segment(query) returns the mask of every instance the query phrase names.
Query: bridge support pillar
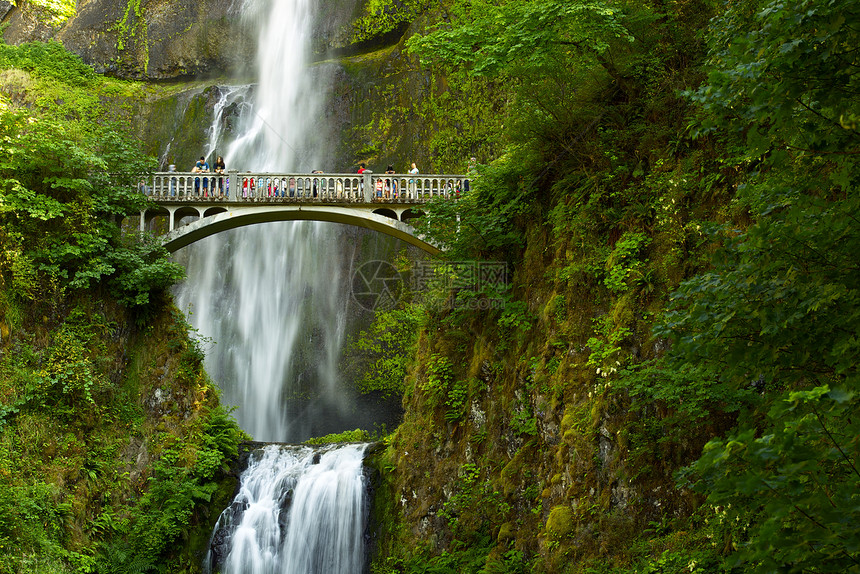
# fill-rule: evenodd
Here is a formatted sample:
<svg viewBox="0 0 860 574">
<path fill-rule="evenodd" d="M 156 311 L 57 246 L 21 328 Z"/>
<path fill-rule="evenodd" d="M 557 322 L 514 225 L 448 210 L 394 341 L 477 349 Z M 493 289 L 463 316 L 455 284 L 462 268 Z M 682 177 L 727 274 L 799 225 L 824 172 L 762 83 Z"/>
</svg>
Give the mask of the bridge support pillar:
<svg viewBox="0 0 860 574">
<path fill-rule="evenodd" d="M 238 172 L 234 170 L 228 170 L 228 186 L 229 188 L 228 201 L 238 201 L 239 195 Z"/>
<path fill-rule="evenodd" d="M 142 236 L 145 232 L 145 224 L 146 210 L 141 210 L 140 213 L 140 220 L 139 227 L 140 233 Z"/>
<path fill-rule="evenodd" d="M 367 203 L 371 203 L 373 198 L 372 174 L 368 173 L 363 173 L 363 188 L 364 201 Z"/>
</svg>

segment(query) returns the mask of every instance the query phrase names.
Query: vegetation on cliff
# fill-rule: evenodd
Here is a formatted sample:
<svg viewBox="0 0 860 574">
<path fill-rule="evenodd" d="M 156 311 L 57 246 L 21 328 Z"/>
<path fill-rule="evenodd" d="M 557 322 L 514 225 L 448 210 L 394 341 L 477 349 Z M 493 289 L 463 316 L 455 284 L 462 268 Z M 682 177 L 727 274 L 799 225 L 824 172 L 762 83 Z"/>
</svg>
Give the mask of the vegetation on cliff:
<svg viewBox="0 0 860 574">
<path fill-rule="evenodd" d="M 473 275 L 442 297 L 426 292 L 410 373 L 404 380 L 405 418 L 379 462 L 390 481 L 376 511 L 395 520 L 382 528 L 376 572 L 750 572 L 847 572 L 860 570 L 858 494 L 860 446 L 857 417 L 858 231 L 858 36 L 860 13 L 852 2 L 577 2 L 508 0 L 446 3 L 451 20 L 410 44 L 435 71 L 456 68 L 509 85 L 515 95 L 505 120 L 510 143 L 505 154 L 478 169 L 473 186 L 456 205 L 437 204 L 422 221 L 422 230 L 449 246 L 449 272 L 466 262 L 505 261 L 513 272 L 510 292 Z"/>
<path fill-rule="evenodd" d="M 408 41 L 409 56 L 424 62 L 408 91 L 394 87 L 410 69 L 367 79 L 366 101 L 381 102 L 391 113 L 368 111 L 352 132 L 360 158 L 403 157 L 407 148 L 428 166 L 463 166 L 478 157 L 472 188 L 455 204 L 434 204 L 421 229 L 450 247 L 430 289 L 407 297 L 404 308 L 384 312 L 357 344 L 368 351 L 364 389 L 404 395 L 405 420 L 375 457 L 385 479 L 375 500 L 379 534 L 374 572 L 851 572 L 860 570 L 858 379 L 858 58 L 860 12 L 849 0 L 781 2 L 672 1 L 454 0 L 439 3 L 438 30 Z M 179 273 L 156 247 L 125 242 L 114 221 L 140 207 L 132 190 L 138 173 L 150 166 L 121 128 L 105 122 L 105 106 L 138 88 L 99 77 L 53 43 L 0 48 L 0 183 L 0 572 L 195 571 L 200 557 L 173 549 L 205 518 L 199 504 L 230 489 L 217 480 L 240 437 L 201 370 L 201 353 L 161 297 Z M 371 16 L 405 10 L 385 22 L 363 19 L 355 29 L 378 35 L 416 16 L 415 30 L 429 27 L 438 3 L 370 1 Z M 379 70 L 401 55 L 399 44 L 379 58 Z M 367 66 L 374 54 L 351 59 L 345 66 Z M 510 280 L 481 273 L 502 267 Z"/>
<path fill-rule="evenodd" d="M 137 150 L 138 143 L 116 120 L 116 98 L 135 93 L 135 85 L 103 79 L 56 43 L 33 43 L 16 47 L 0 44 L 0 301 L 0 569 L 1 573 L 199 571 L 208 532 L 193 546 L 195 527 L 208 521 L 203 504 L 232 494 L 233 485 L 224 481 L 227 459 L 235 455 L 243 434 L 222 406 L 202 367 L 202 349 L 188 336 L 188 325 L 170 305 L 165 291 L 183 274 L 158 245 L 123 236 L 119 224 L 123 217 L 136 214 L 144 198 L 136 191 L 139 175 L 151 168 L 151 161 Z"/>
<path fill-rule="evenodd" d="M 32 10 L 38 15 L 39 19 L 50 25 L 55 26 L 60 25 L 76 14 L 76 4 L 74 0 L 29 0 L 27 3 Z M 24 2 L 11 0 L 11 5 L 20 6 Z"/>
</svg>

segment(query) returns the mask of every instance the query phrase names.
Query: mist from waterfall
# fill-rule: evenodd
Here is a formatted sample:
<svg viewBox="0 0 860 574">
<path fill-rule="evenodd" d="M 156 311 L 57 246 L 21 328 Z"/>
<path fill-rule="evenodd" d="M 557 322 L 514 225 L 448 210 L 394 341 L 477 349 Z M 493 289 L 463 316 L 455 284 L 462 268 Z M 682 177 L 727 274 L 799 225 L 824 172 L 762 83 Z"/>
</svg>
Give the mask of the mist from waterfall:
<svg viewBox="0 0 860 574">
<path fill-rule="evenodd" d="M 325 426 L 328 418 L 335 427 L 348 408 L 339 389 L 337 362 L 344 337 L 348 296 L 348 274 L 354 247 L 347 242 L 339 225 L 311 222 L 264 223 L 217 234 L 181 250 L 176 258 L 187 267 L 189 279 L 177 290 L 177 300 L 201 338 L 212 343 L 206 347 L 206 369 L 222 389 L 224 402 L 237 406 L 235 415 L 241 426 L 257 440 L 296 442 L 311 436 L 345 429 Z M 310 67 L 310 39 L 316 3 L 312 0 L 280 0 L 256 2 L 248 0 L 241 9 L 246 27 L 258 35 L 258 84 L 220 87 L 205 152 L 210 165 L 222 154 L 228 168 L 243 171 L 309 171 L 318 167 L 326 152 L 325 138 L 318 119 L 329 81 L 324 67 Z M 231 138 L 225 127 L 225 110 L 236 115 Z"/>
</svg>

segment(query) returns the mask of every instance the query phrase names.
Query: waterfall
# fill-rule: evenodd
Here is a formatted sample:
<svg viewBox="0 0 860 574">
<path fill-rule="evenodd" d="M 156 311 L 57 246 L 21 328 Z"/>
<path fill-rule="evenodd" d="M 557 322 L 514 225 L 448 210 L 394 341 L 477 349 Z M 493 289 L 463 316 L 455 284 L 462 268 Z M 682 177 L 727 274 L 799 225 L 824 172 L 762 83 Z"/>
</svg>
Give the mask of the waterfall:
<svg viewBox="0 0 860 574">
<path fill-rule="evenodd" d="M 241 477 L 240 489 L 231 506 L 223 512 L 214 531 L 205 565 L 206 571 L 224 574 L 356 574 L 362 572 L 365 562 L 363 536 L 367 509 L 362 462 L 364 445 L 353 445 L 316 451 L 308 447 L 291 447 L 271 445 L 251 454 L 248 466 Z"/>
<path fill-rule="evenodd" d="M 206 368 L 221 388 L 224 402 L 238 406 L 235 415 L 241 426 L 257 440 L 296 442 L 319 434 L 340 431 L 350 412 L 336 369 L 344 336 L 349 293 L 348 274 L 355 245 L 338 225 L 313 222 L 287 222 L 256 225 L 219 234 L 183 249 L 176 257 L 188 269 L 188 281 L 177 290 L 177 301 L 202 339 L 213 343 L 207 349 Z M 324 68 L 310 68 L 310 39 L 316 3 L 312 0 L 247 1 L 242 10 L 246 26 L 258 34 L 258 84 L 220 87 L 204 154 L 214 164 L 216 150 L 222 150 L 228 169 L 263 171 L 309 171 L 319 166 L 327 151 L 318 120 L 328 81 Z M 229 109 L 236 115 L 231 131 L 225 129 L 225 111 Z"/>
<path fill-rule="evenodd" d="M 232 165 L 242 170 L 265 171 L 310 171 L 318 168 L 326 152 L 324 142 L 320 135 L 322 103 L 328 89 L 328 80 L 325 76 L 325 68 L 310 68 L 311 55 L 310 38 L 314 23 L 316 0 L 248 0 L 243 13 L 247 25 L 258 33 L 258 87 L 252 112 L 240 117 L 239 134 L 224 156 L 228 166 Z"/>
<path fill-rule="evenodd" d="M 177 289 L 176 298 L 206 349 L 206 369 L 222 390 L 222 401 L 235 407 L 239 424 L 258 441 L 298 442 L 313 436 L 354 428 L 349 394 L 344 392 L 337 370 L 347 320 L 350 270 L 360 242 L 343 226 L 308 221 L 259 224 L 220 233 L 180 250 L 175 257 L 187 267 L 187 281 Z M 287 574 L 360 573 L 364 567 L 365 486 L 362 471 L 363 445 L 317 449 L 272 445 L 254 454 L 240 480 L 240 493 L 220 517 L 210 545 L 209 571 L 249 574 Z M 205 151 L 211 166 L 216 152 L 223 156 L 228 169 L 243 171 L 308 171 L 325 167 L 326 145 L 319 112 L 329 84 L 323 67 L 309 68 L 309 47 L 316 0 L 247 0 L 241 9 L 246 25 L 258 35 L 258 82 L 251 86 L 220 86 Z"/>
<path fill-rule="evenodd" d="M 348 289 L 342 276 L 343 258 L 352 252 L 341 248 L 338 235 L 326 234 L 323 226 L 304 222 L 288 223 L 255 226 L 209 237 L 182 254 L 189 278 L 179 293 L 180 306 L 187 311 L 191 324 L 213 343 L 206 350 L 206 368 L 222 389 L 223 401 L 237 406 L 235 416 L 242 427 L 257 440 L 297 442 L 315 435 L 344 429 L 325 427 L 326 420 L 337 427 L 339 413 L 347 410 L 336 367 L 343 341 L 346 318 L 345 294 Z"/>
</svg>

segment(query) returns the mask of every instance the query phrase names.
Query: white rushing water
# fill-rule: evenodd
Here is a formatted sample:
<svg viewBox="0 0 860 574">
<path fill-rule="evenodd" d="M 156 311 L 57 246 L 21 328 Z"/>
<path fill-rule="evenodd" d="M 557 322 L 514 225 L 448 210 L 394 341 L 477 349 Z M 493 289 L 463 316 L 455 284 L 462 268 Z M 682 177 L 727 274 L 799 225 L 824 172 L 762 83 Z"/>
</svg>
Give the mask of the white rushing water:
<svg viewBox="0 0 860 574">
<path fill-rule="evenodd" d="M 176 292 L 177 302 L 206 344 L 206 369 L 222 389 L 222 401 L 238 407 L 234 414 L 242 427 L 258 441 L 298 442 L 309 437 L 354 427 L 326 428 L 326 420 L 340 420 L 349 409 L 347 396 L 340 387 L 337 370 L 346 322 L 349 269 L 358 245 L 349 235 L 330 223 L 285 222 L 254 225 L 218 234 L 180 250 L 176 258 L 186 266 L 188 279 Z M 253 454 L 240 480 L 240 492 L 221 517 L 211 540 L 208 571 L 235 574 L 360 574 L 364 568 L 365 483 L 362 471 L 364 445 L 318 448 L 271 445 Z M 308 171 L 318 168 L 326 152 L 318 115 L 328 82 L 321 72 L 309 70 L 309 47 L 316 0 L 247 0 L 241 9 L 248 28 L 258 34 L 257 84 L 221 87 L 205 151 L 211 166 L 216 154 L 223 155 L 228 168 L 243 171 Z M 232 128 L 225 130 L 228 109 Z"/>
<path fill-rule="evenodd" d="M 252 454 L 248 466 L 242 475 L 240 490 L 231 507 L 223 512 L 215 529 L 205 565 L 207 571 L 225 574 L 356 574 L 362 572 L 365 561 L 363 535 L 367 505 L 362 465 L 364 445 L 353 445 L 316 451 L 308 447 L 286 447 L 271 445 Z"/>
<path fill-rule="evenodd" d="M 337 225 L 312 222 L 286 222 L 255 225 L 219 234 L 185 248 L 176 257 L 188 269 L 188 280 L 177 292 L 177 301 L 200 336 L 215 343 L 207 348 L 206 368 L 222 389 L 224 402 L 238 407 L 234 414 L 242 427 L 258 441 L 295 441 L 333 431 L 322 423 L 341 420 L 348 409 L 339 386 L 337 363 L 344 338 L 348 297 L 347 273 L 354 246 L 346 245 Z M 243 171 L 309 171 L 317 167 L 326 152 L 318 117 L 328 81 L 322 71 L 310 69 L 310 39 L 316 3 L 312 0 L 247 1 L 241 10 L 247 27 L 258 34 L 258 84 L 220 87 L 205 152 L 211 166 L 216 150 L 222 150 L 227 168 Z M 223 115 L 229 108 L 237 115 L 234 141 L 226 141 Z"/>
</svg>

